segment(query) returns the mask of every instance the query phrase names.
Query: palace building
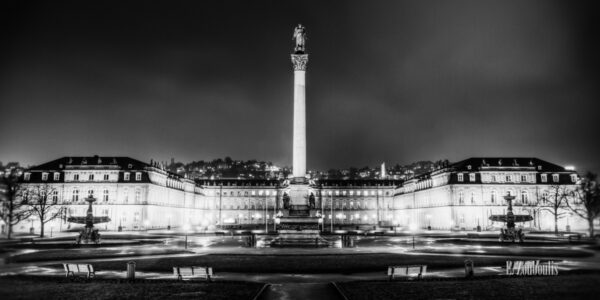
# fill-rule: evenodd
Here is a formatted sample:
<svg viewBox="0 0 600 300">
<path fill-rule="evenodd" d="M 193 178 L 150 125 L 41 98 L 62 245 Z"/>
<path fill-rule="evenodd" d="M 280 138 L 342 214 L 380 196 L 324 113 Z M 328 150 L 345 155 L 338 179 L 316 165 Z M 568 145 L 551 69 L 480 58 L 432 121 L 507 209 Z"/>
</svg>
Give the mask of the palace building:
<svg viewBox="0 0 600 300">
<path fill-rule="evenodd" d="M 516 196 L 514 203 L 515 214 L 527 214 L 533 216 L 533 221 L 521 224 L 525 229 L 550 230 L 554 229 L 554 218 L 547 210 L 556 192 L 575 190 L 578 177 L 574 171 L 536 158 L 470 158 L 404 181 L 385 179 L 351 180 L 309 180 L 309 195 L 315 208 L 323 218 L 321 227 L 325 230 L 336 229 L 411 228 L 449 230 L 473 230 L 479 226 L 484 230 L 500 227 L 504 224 L 489 222 L 489 215 L 506 213 L 506 202 L 502 197 L 508 194 Z M 237 179 L 193 180 L 168 172 L 156 162 L 145 163 L 128 157 L 64 157 L 28 169 L 22 174 L 23 187 L 29 190 L 41 185 L 51 188 L 51 201 L 66 207 L 64 215 L 45 226 L 54 230 L 66 230 L 75 225 L 67 222 L 69 216 L 85 216 L 87 205 L 84 199 L 89 196 L 96 198 L 93 208 L 95 216 L 108 216 L 111 221 L 97 226 L 106 230 L 136 230 L 176 228 L 189 225 L 196 230 L 214 230 L 220 228 L 264 228 L 265 222 L 269 230 L 273 230 L 278 212 L 282 210 L 284 196 L 289 195 L 290 183 L 286 180 L 259 180 Z M 567 215 L 559 220 L 559 228 L 565 231 L 568 225 L 574 229 L 586 228 L 583 221 Z M 40 225 L 35 221 L 24 221 L 14 227 L 14 231 L 27 231 Z"/>
</svg>

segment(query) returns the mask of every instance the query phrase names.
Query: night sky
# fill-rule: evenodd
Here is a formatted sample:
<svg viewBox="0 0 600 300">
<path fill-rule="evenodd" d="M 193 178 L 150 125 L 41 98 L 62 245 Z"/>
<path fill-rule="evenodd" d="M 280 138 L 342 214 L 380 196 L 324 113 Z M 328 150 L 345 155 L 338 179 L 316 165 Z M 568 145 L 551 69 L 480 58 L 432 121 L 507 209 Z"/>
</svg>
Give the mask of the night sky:
<svg viewBox="0 0 600 300">
<path fill-rule="evenodd" d="M 2 21 L 0 59 L 0 161 L 19 161 L 24 165 L 37 164 L 66 155 L 123 155 L 145 160 L 207 160 L 220 157 L 267 160 L 280 165 L 291 165 L 292 141 L 293 72 L 289 56 L 293 48 L 292 31 L 299 22 L 308 29 L 307 51 L 310 55 L 307 74 L 307 139 L 309 169 L 405 163 L 421 160 L 447 159 L 454 161 L 473 156 L 507 156 L 538 157 L 563 165 L 575 165 L 578 171 L 600 171 L 598 108 L 600 89 L 599 9 L 582 1 L 329 1 L 295 1 L 72 1 L 47 1 L 36 5 L 29 1 L 7 1 L 0 5 Z"/>
</svg>

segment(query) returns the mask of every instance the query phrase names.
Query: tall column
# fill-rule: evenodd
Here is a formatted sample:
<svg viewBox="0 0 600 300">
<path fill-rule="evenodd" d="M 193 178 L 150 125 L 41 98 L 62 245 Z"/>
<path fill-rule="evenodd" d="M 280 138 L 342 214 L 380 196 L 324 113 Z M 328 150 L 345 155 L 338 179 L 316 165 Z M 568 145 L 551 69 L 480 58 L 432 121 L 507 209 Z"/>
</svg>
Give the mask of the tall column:
<svg viewBox="0 0 600 300">
<path fill-rule="evenodd" d="M 305 76 L 308 59 L 308 54 L 301 53 L 303 54 L 292 54 L 291 58 L 294 70 L 294 107 L 293 130 L 293 173 L 294 181 L 299 182 L 304 182 L 306 173 L 306 114 L 305 91 Z"/>
</svg>

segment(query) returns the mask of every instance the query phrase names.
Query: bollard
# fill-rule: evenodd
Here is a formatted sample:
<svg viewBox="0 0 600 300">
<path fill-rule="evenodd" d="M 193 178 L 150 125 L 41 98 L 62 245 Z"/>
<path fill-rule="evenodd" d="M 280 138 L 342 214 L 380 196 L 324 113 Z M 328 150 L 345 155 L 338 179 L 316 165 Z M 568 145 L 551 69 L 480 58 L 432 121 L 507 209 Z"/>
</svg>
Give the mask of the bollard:
<svg viewBox="0 0 600 300">
<path fill-rule="evenodd" d="M 465 267 L 465 277 L 468 278 L 472 278 L 474 275 L 474 264 L 472 260 L 468 259 L 464 261 Z"/>
<path fill-rule="evenodd" d="M 131 261 L 127 263 L 127 279 L 130 280 L 134 280 L 135 278 L 135 269 L 136 263 L 133 261 Z"/>
</svg>

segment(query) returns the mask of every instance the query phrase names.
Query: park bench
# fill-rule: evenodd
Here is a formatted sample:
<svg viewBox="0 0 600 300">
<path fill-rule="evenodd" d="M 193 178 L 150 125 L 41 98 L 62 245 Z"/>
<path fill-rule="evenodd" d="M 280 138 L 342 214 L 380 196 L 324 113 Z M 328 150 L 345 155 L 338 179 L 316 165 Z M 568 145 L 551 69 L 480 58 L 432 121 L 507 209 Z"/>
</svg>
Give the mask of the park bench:
<svg viewBox="0 0 600 300">
<path fill-rule="evenodd" d="M 213 275 L 213 271 L 211 267 L 173 267 L 173 271 L 174 275 L 178 278 L 178 280 L 198 278 L 203 278 L 210 282 Z"/>
<path fill-rule="evenodd" d="M 427 265 L 408 265 L 404 266 L 388 266 L 388 276 L 390 281 L 394 279 L 394 277 L 412 278 L 416 277 L 417 279 L 421 279 L 426 273 Z"/>
<path fill-rule="evenodd" d="M 72 276 L 73 278 L 84 274 L 86 278 L 94 278 L 95 276 L 95 272 L 93 266 L 90 264 L 71 264 L 63 263 L 63 266 L 66 273 L 65 272 L 66 277 Z"/>
</svg>

